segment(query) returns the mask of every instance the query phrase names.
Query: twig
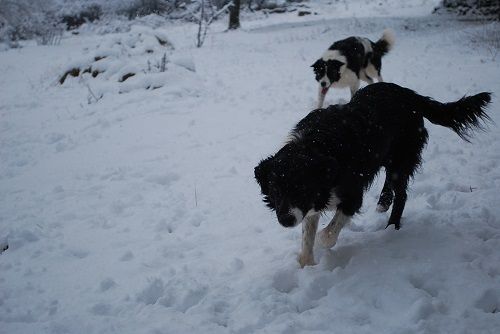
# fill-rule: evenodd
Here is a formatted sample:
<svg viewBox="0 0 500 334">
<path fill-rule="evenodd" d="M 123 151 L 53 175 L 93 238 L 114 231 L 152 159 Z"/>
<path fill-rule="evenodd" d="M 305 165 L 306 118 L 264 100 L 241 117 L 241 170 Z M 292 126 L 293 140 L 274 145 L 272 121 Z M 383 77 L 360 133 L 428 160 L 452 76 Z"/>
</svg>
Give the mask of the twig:
<svg viewBox="0 0 500 334">
<path fill-rule="evenodd" d="M 197 199 L 197 189 L 195 184 L 195 206 L 197 207 L 198 202 Z"/>
<path fill-rule="evenodd" d="M 101 99 L 96 97 L 96 96 L 91 89 L 89 84 L 85 85 L 87 86 L 89 93 L 95 100 L 96 103 Z M 89 103 L 90 105 L 90 100 Z M 102 96 L 101 97 L 102 99 Z"/>
<path fill-rule="evenodd" d="M 197 40 L 197 47 L 201 47 L 203 44 L 207 34 L 208 30 L 208 28 L 214 20 L 218 18 L 218 16 L 225 12 L 229 7 L 233 6 L 233 1 L 231 1 L 224 6 L 219 10 L 216 12 L 203 24 L 204 18 L 204 0 L 202 0 L 201 14 L 200 16 L 198 29 Z M 202 26 L 204 25 L 203 30 L 203 34 L 202 31 Z"/>
</svg>

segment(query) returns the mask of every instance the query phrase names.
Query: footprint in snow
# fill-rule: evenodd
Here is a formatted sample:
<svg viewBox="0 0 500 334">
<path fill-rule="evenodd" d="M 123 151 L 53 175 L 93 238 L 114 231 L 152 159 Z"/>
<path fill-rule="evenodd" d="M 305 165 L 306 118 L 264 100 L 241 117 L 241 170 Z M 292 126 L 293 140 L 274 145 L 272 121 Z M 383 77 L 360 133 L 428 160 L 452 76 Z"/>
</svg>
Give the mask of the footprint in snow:
<svg viewBox="0 0 500 334">
<path fill-rule="evenodd" d="M 149 176 L 150 177 L 145 178 L 146 181 L 152 183 L 162 186 L 169 186 L 175 182 L 176 181 L 180 179 L 179 175 L 175 173 L 165 173 L 165 174 Z"/>
<path fill-rule="evenodd" d="M 151 305 L 156 304 L 157 301 L 164 295 L 165 287 L 163 280 L 160 278 L 155 278 L 153 279 L 149 279 L 148 283 L 144 289 L 137 295 L 137 301 L 141 302 L 147 305 Z"/>
<path fill-rule="evenodd" d="M 487 289 L 482 295 L 475 303 L 475 307 L 487 313 L 500 313 L 500 291 L 497 289 Z"/>
<path fill-rule="evenodd" d="M 116 313 L 113 309 L 112 305 L 107 303 L 97 303 L 91 307 L 90 312 L 91 313 L 94 315 L 99 316 L 107 316 L 112 315 Z"/>
<path fill-rule="evenodd" d="M 89 251 L 82 249 L 73 248 L 67 250 L 67 254 L 73 257 L 80 259 L 86 258 L 89 254 Z"/>
<path fill-rule="evenodd" d="M 130 251 L 128 251 L 125 253 L 120 257 L 120 261 L 129 261 L 133 259 L 134 257 L 133 253 Z"/>
<path fill-rule="evenodd" d="M 100 292 L 104 292 L 113 288 L 117 285 L 115 281 L 111 278 L 107 278 L 100 282 L 99 289 Z"/>
<path fill-rule="evenodd" d="M 322 256 L 321 261 L 326 270 L 331 271 L 339 267 L 343 269 L 348 265 L 354 255 L 359 251 L 359 247 L 353 246 L 343 246 L 332 249 L 325 250 L 325 254 Z"/>
<path fill-rule="evenodd" d="M 155 227 L 156 232 L 166 232 L 169 234 L 174 233 L 176 229 L 176 225 L 175 227 L 172 223 L 167 222 L 167 220 L 165 219 L 161 219 L 157 224 Z"/>
<path fill-rule="evenodd" d="M 409 279 L 410 284 L 416 289 L 422 291 L 426 296 L 433 297 L 437 297 L 437 296 L 439 292 L 439 288 L 432 286 L 430 282 L 429 282 L 424 278 L 417 276 L 411 276 Z"/>
</svg>

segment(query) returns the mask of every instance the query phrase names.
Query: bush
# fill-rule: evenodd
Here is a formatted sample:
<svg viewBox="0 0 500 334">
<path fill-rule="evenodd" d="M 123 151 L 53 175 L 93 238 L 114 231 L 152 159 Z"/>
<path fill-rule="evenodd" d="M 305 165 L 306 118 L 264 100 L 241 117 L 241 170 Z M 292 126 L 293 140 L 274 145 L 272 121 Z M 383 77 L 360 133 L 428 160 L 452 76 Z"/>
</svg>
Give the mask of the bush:
<svg viewBox="0 0 500 334">
<path fill-rule="evenodd" d="M 496 0 L 443 0 L 441 4 L 434 10 L 435 13 L 450 12 L 458 15 L 483 18 L 489 19 L 500 20 L 500 1 Z"/>
<path fill-rule="evenodd" d="M 497 57 L 500 53 L 500 22 L 492 22 L 479 28 L 475 30 L 470 34 L 470 38 L 473 48 L 482 48 L 487 50 L 491 57 L 491 61 L 495 61 Z"/>
<path fill-rule="evenodd" d="M 170 12 L 176 6 L 174 6 L 177 1 L 155 0 L 136 0 L 131 7 L 126 10 L 127 15 L 129 19 L 132 19 L 138 17 L 146 16 L 152 14 L 162 15 Z"/>
<path fill-rule="evenodd" d="M 55 14 L 51 10 L 50 1 L 41 2 L 32 0 L 0 0 L 0 41 L 5 43 L 12 47 L 18 46 L 18 40 L 36 39 L 39 44 L 50 44 L 57 43 L 61 33 L 60 28 L 56 23 Z"/>
<path fill-rule="evenodd" d="M 71 30 L 77 28 L 83 24 L 88 22 L 92 22 L 96 21 L 100 19 L 102 15 L 102 9 L 98 4 L 94 4 L 84 9 L 79 13 L 71 15 L 64 15 L 61 20 L 66 26 L 67 30 Z"/>
</svg>

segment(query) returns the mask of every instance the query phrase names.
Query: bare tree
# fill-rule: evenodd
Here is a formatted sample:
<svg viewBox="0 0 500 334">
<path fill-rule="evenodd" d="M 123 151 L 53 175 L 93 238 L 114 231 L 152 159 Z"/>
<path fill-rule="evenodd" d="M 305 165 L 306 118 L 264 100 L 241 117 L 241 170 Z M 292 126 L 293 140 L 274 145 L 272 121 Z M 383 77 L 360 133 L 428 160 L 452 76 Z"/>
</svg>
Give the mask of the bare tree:
<svg viewBox="0 0 500 334">
<path fill-rule="evenodd" d="M 232 0 L 232 4 L 229 8 L 230 13 L 229 14 L 229 25 L 228 29 L 238 29 L 240 26 L 239 14 L 240 12 L 240 0 Z"/>
<path fill-rule="evenodd" d="M 232 1 L 224 6 L 219 10 L 215 12 L 212 11 L 211 15 L 207 15 L 205 11 L 205 0 L 201 0 L 200 16 L 198 20 L 198 24 L 197 41 L 196 45 L 198 48 L 202 46 L 205 40 L 208 29 L 211 24 L 217 17 L 223 13 L 232 5 Z M 210 0 L 209 0 L 209 4 L 211 5 Z"/>
</svg>

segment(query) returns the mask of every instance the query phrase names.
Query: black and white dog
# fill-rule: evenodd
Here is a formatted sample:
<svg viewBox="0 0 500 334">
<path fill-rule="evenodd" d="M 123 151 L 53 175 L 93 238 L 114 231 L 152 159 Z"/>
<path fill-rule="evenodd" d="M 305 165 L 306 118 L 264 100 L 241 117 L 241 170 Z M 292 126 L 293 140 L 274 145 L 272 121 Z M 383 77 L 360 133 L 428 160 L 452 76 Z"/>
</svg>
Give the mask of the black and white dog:
<svg viewBox="0 0 500 334">
<path fill-rule="evenodd" d="M 435 124 L 450 128 L 466 141 L 471 130 L 482 127 L 481 122 L 490 119 L 483 110 L 490 100 L 490 93 L 485 92 L 449 103 L 441 103 L 395 84 L 377 83 L 359 90 L 348 104 L 331 106 L 313 111 L 300 121 L 291 132 L 288 142 L 274 155 L 262 160 L 255 169 L 255 176 L 268 207 L 275 211 L 279 223 L 285 227 L 293 227 L 304 220 L 302 246 L 299 262 L 301 266 L 314 265 L 313 248 L 320 212 L 327 210 L 337 210 L 332 220 L 319 235 L 320 244 L 330 249 L 335 244 L 341 229 L 362 206 L 363 193 L 371 184 L 381 167 L 386 167 L 386 180 L 378 203 L 382 211 L 387 211 L 394 200 L 393 207 L 387 226 L 392 224 L 398 229 L 407 197 L 406 191 L 409 182 L 421 163 L 421 153 L 428 139 L 428 134 L 424 126 L 424 118 Z"/>
<path fill-rule="evenodd" d="M 349 87 L 351 92 L 351 98 L 360 86 L 360 79 L 370 84 L 373 83 L 375 78 L 379 82 L 383 81 L 381 74 L 381 59 L 393 46 L 395 42 L 395 37 L 391 30 L 385 29 L 382 36 L 376 43 L 364 37 L 350 37 L 333 43 L 320 59 L 319 59 L 310 67 L 314 67 L 315 79 L 320 83 L 318 98 L 318 108 L 322 108 L 326 94 L 331 86 L 338 88 Z"/>
</svg>

